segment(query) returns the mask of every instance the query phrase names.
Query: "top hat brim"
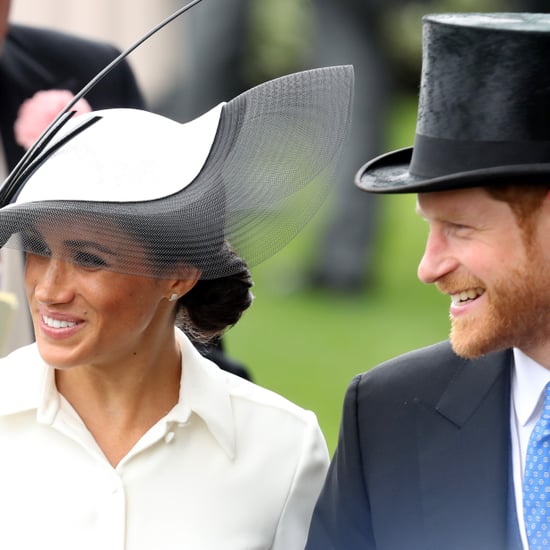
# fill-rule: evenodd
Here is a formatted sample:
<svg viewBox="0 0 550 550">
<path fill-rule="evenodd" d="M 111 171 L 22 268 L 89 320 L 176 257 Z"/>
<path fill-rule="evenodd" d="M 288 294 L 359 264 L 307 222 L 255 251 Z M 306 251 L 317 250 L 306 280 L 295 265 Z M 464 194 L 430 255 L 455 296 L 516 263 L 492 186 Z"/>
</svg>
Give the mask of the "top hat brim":
<svg viewBox="0 0 550 550">
<path fill-rule="evenodd" d="M 429 177 L 420 176 L 409 172 L 414 148 L 411 146 L 381 155 L 369 161 L 359 169 L 355 178 L 355 185 L 362 190 L 373 193 L 388 194 L 432 192 L 466 188 L 491 186 L 515 183 L 539 185 L 550 184 L 550 163 L 537 163 L 497 166 L 450 173 Z"/>
</svg>

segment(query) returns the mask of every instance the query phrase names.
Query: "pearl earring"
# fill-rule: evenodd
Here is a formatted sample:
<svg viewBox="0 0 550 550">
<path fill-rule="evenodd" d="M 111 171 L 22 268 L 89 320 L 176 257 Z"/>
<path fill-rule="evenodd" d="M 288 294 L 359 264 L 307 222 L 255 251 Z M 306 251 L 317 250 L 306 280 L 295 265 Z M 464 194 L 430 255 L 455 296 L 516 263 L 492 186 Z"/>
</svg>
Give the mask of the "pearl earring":
<svg viewBox="0 0 550 550">
<path fill-rule="evenodd" d="M 179 297 L 178 294 L 174 293 L 169 297 L 169 301 L 172 302 L 176 301 Z"/>
</svg>

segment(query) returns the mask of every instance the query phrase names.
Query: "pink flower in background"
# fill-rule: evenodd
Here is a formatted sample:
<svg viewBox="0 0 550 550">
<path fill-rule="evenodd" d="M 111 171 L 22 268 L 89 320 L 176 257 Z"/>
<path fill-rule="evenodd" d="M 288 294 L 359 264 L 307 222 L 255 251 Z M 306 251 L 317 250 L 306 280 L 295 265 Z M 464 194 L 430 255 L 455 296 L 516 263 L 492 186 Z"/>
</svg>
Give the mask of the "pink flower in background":
<svg viewBox="0 0 550 550">
<path fill-rule="evenodd" d="M 75 95 L 67 90 L 47 90 L 37 92 L 34 96 L 24 101 L 20 107 L 14 126 L 15 139 L 18 144 L 27 149 L 34 143 L 45 129 L 50 124 Z M 84 99 L 81 99 L 70 109 L 76 111 L 77 115 L 89 112 L 92 110 L 88 102 Z"/>
</svg>

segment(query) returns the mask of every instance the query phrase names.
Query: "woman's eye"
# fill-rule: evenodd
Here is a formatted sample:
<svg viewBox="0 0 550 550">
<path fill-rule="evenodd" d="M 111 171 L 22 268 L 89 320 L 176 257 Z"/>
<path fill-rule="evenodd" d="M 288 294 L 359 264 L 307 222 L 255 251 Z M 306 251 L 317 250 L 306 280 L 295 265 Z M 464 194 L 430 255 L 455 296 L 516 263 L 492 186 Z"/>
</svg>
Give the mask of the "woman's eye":
<svg viewBox="0 0 550 550">
<path fill-rule="evenodd" d="M 34 235 L 24 235 L 23 238 L 24 250 L 28 253 L 43 256 L 50 256 L 51 254 L 49 248 L 45 242 L 39 237 Z"/>
<path fill-rule="evenodd" d="M 87 252 L 78 252 L 74 254 L 74 258 L 73 260 L 77 265 L 88 268 L 100 268 L 107 267 L 108 263 L 101 257 L 95 254 Z"/>
</svg>

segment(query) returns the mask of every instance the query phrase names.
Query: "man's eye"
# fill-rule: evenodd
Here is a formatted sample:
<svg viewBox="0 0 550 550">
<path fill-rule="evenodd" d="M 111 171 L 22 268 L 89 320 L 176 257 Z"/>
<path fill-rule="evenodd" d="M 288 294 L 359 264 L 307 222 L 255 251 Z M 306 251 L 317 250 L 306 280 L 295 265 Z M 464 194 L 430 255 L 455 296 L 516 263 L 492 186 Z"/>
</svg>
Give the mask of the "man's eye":
<svg viewBox="0 0 550 550">
<path fill-rule="evenodd" d="M 458 224 L 450 224 L 448 227 L 448 233 L 457 236 L 465 236 L 469 235 L 472 231 L 472 228 L 466 225 Z"/>
<path fill-rule="evenodd" d="M 73 262 L 82 267 L 93 268 L 102 268 L 108 266 L 107 262 L 102 258 L 92 253 L 86 252 L 78 252 L 74 254 Z"/>
</svg>

